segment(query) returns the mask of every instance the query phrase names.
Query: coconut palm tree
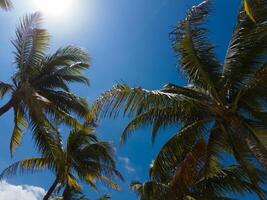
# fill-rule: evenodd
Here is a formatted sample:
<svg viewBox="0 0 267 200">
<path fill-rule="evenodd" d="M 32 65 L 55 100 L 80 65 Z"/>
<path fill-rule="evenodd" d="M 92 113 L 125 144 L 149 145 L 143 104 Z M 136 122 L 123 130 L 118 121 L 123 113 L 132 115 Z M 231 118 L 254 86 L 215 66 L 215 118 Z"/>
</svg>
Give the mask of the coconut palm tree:
<svg viewBox="0 0 267 200">
<path fill-rule="evenodd" d="M 81 73 L 88 68 L 90 61 L 88 55 L 83 49 L 72 46 L 61 48 L 52 54 L 46 54 L 49 44 L 49 35 L 47 30 L 40 28 L 42 18 L 39 12 L 30 15 L 26 15 L 20 22 L 16 30 L 16 37 L 12 42 L 15 48 L 15 59 L 16 71 L 12 77 L 12 83 L 8 83 L 0 82 L 0 97 L 3 97 L 5 94 L 10 93 L 10 98 L 0 109 L 0 116 L 12 109 L 14 113 L 14 128 L 10 144 L 10 149 L 12 154 L 20 143 L 23 135 L 23 131 L 29 124 L 32 130 L 36 143 L 40 150 L 45 150 L 47 146 L 46 141 L 49 135 L 44 127 L 55 128 L 50 121 L 55 121 L 55 119 L 77 128 L 82 128 L 81 124 L 73 116 L 78 116 L 82 118 L 90 118 L 89 107 L 85 99 L 77 96 L 70 92 L 69 83 L 89 83 L 88 79 Z"/>
<path fill-rule="evenodd" d="M 54 139 L 54 148 L 50 148 L 51 154 L 43 154 L 42 157 L 29 158 L 16 162 L 5 169 L 0 175 L 0 179 L 6 178 L 14 175 L 18 172 L 32 172 L 43 169 L 49 169 L 55 174 L 56 178 L 43 199 L 48 200 L 57 187 L 64 188 L 63 195 L 64 200 L 68 200 L 74 192 L 80 191 L 81 187 L 79 180 L 86 182 L 90 187 L 96 190 L 97 188 L 95 183 L 97 180 L 101 181 L 114 189 L 119 189 L 118 185 L 110 179 L 115 178 L 123 179 L 118 171 L 117 171 L 115 163 L 113 159 L 114 153 L 112 146 L 108 143 L 99 141 L 94 133 L 83 130 L 72 130 L 69 135 L 66 146 L 64 146 L 62 141 L 60 138 Z"/>
<path fill-rule="evenodd" d="M 164 145 L 152 165 L 150 172 L 151 180 L 143 184 L 139 182 L 133 182 L 131 185 L 131 189 L 137 193 L 141 200 L 160 200 L 164 199 L 169 200 L 186 200 L 201 199 L 199 200 L 232 199 L 225 196 L 232 193 L 239 194 L 254 193 L 254 187 L 240 166 L 222 167 L 215 157 L 210 162 L 206 162 L 209 155 L 207 144 L 203 138 L 196 141 L 194 145 L 185 149 L 179 149 L 179 144 L 182 138 L 180 135 L 175 137 Z M 265 183 L 264 182 L 267 176 L 258 170 L 257 172 L 260 178 L 259 182 Z M 265 194 L 265 192 L 261 187 L 261 192 Z"/>
<path fill-rule="evenodd" d="M 188 79 L 188 85 L 182 86 L 167 83 L 161 90 L 147 90 L 140 87 L 131 88 L 125 84 L 116 85 L 109 91 L 103 93 L 95 103 L 94 109 L 103 116 L 116 116 L 121 110 L 133 116 L 133 120 L 127 126 L 121 136 L 122 143 L 136 129 L 148 125 L 152 125 L 152 139 L 154 140 L 160 128 L 165 128 L 173 124 L 180 124 L 181 128 L 177 135 L 185 135 L 187 139 L 181 144 L 181 148 L 193 145 L 192 139 L 205 135 L 210 144 L 208 145 L 210 154 L 215 155 L 219 151 L 224 151 L 233 155 L 240 164 L 254 185 L 261 199 L 266 199 L 260 192 L 257 175 L 254 165 L 260 163 L 263 168 L 267 169 L 267 151 L 265 145 L 267 117 L 266 102 L 267 59 L 265 55 L 267 50 L 267 4 L 265 0 L 260 0 L 252 7 L 255 21 L 254 23 L 242 7 L 239 13 L 237 22 L 223 64 L 218 61 L 214 53 L 214 47 L 207 39 L 207 31 L 204 25 L 210 8 L 208 0 L 189 10 L 185 19 L 181 21 L 172 33 L 173 48 L 178 57 L 180 67 Z"/>
<path fill-rule="evenodd" d="M 9 0 L 0 0 L 0 7 L 5 10 L 8 10 L 12 8 L 12 6 L 13 6 L 11 1 Z"/>
</svg>

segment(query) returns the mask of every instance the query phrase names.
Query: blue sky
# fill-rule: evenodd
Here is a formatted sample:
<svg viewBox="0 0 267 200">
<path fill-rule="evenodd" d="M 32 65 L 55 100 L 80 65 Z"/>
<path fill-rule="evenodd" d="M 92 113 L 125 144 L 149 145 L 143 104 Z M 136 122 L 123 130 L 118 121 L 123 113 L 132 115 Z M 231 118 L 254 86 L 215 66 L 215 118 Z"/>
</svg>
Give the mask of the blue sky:
<svg viewBox="0 0 267 200">
<path fill-rule="evenodd" d="M 76 4 L 67 16 L 62 16 L 56 18 L 45 16 L 46 21 L 44 27 L 48 29 L 52 36 L 50 51 L 69 44 L 85 47 L 92 58 L 92 67 L 87 73 L 91 81 L 91 87 L 73 85 L 73 91 L 80 95 L 85 97 L 91 102 L 104 91 L 110 89 L 116 82 L 125 82 L 132 86 L 141 86 L 148 89 L 156 89 L 169 82 L 184 85 L 186 82 L 176 65 L 176 59 L 171 49 L 169 34 L 178 21 L 184 17 L 187 9 L 201 2 L 196 0 L 137 0 L 133 1 L 127 0 L 75 0 Z M 133 180 L 143 181 L 147 179 L 149 165 L 162 145 L 170 135 L 178 129 L 173 127 L 161 133 L 152 147 L 150 140 L 150 133 L 148 128 L 136 132 L 123 147 L 119 145 L 119 136 L 129 120 L 120 117 L 114 120 L 106 119 L 101 121 L 97 131 L 102 139 L 113 142 L 116 149 L 118 166 L 125 178 L 125 183 L 120 183 L 123 191 L 117 192 L 101 187 L 99 193 L 92 192 L 85 185 L 85 191 L 91 199 L 95 199 L 103 193 L 111 194 L 113 200 L 132 200 L 136 199 L 135 195 L 128 190 L 128 184 Z M 31 5 L 31 0 L 14 0 L 15 9 L 10 12 L 0 12 L 0 24 L 1 30 L 0 45 L 0 80 L 8 81 L 15 69 L 13 62 L 12 48 L 10 40 L 14 35 L 14 29 L 19 17 L 26 13 L 35 11 Z M 214 0 L 213 10 L 209 19 L 208 25 L 211 40 L 216 44 L 218 57 L 223 61 L 225 51 L 233 29 L 240 0 Z M 9 143 L 12 127 L 12 113 L 8 113 L 0 119 L 0 132 L 1 136 L 0 145 L 0 170 L 4 169 L 7 165 L 19 159 L 36 154 L 29 132 L 27 133 L 22 145 L 18 150 L 13 159 L 11 159 L 8 150 Z M 53 181 L 53 175 L 45 171 L 33 175 L 29 174 L 8 179 L 8 183 L 19 185 L 27 184 L 47 188 Z M 247 197 L 247 199 L 257 199 L 254 197 Z"/>
</svg>

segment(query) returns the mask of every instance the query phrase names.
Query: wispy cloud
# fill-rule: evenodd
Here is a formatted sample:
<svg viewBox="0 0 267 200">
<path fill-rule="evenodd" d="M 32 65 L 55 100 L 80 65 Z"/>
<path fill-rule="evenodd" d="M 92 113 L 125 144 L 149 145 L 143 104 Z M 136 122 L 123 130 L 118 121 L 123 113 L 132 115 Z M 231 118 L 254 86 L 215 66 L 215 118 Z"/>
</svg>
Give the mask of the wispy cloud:
<svg viewBox="0 0 267 200">
<path fill-rule="evenodd" d="M 43 188 L 34 186 L 26 185 L 14 185 L 10 184 L 5 181 L 1 181 L 3 182 L 0 182 L 0 200 L 41 200 L 45 194 L 45 190 Z"/>
<path fill-rule="evenodd" d="M 137 170 L 132 166 L 130 159 L 127 157 L 119 157 L 118 159 L 120 160 L 127 171 L 129 173 L 133 173 Z"/>
</svg>

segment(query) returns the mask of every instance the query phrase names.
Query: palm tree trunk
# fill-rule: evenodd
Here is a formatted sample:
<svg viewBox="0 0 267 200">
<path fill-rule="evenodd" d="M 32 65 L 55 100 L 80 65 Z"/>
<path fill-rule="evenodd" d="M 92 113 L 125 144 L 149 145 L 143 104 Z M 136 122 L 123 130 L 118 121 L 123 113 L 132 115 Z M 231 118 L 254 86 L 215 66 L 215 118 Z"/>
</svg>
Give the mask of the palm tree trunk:
<svg viewBox="0 0 267 200">
<path fill-rule="evenodd" d="M 57 177 L 52 185 L 49 189 L 45 196 L 44 196 L 43 200 L 48 200 L 49 199 L 56 188 L 59 182 L 59 178 Z"/>
<path fill-rule="evenodd" d="M 14 101 L 12 97 L 6 104 L 1 107 L 0 108 L 0 116 L 1 116 L 5 113 L 10 109 L 13 107 Z"/>
</svg>

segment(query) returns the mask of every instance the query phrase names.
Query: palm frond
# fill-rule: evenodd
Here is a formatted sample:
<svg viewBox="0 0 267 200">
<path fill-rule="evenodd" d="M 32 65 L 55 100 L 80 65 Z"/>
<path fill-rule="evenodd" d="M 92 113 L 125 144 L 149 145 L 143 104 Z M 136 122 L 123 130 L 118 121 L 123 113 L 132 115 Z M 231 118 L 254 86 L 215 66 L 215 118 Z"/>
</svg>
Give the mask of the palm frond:
<svg viewBox="0 0 267 200">
<path fill-rule="evenodd" d="M 266 87 L 267 69 L 267 63 L 265 63 L 260 66 L 260 67 L 244 84 L 240 91 L 241 95 L 239 96 L 240 100 L 243 96 L 244 97 L 243 99 L 257 100 L 258 99 L 261 97 L 265 97 L 266 95 L 265 90 L 266 92 Z M 255 107 L 255 104 L 254 105 Z"/>
<path fill-rule="evenodd" d="M 152 91 L 145 90 L 139 87 L 137 88 L 131 88 L 125 84 L 119 84 L 115 86 L 111 90 L 104 93 L 98 98 L 94 105 L 94 111 L 98 112 L 102 111 L 102 116 L 116 116 L 122 109 L 125 113 L 129 112 L 131 114 L 140 113 L 156 106 L 157 105 L 167 105 L 171 102 L 176 102 L 176 100 L 185 99 L 178 95 L 169 93 L 165 93 L 158 90 Z"/>
<path fill-rule="evenodd" d="M 14 127 L 12 135 L 10 142 L 10 148 L 11 156 L 13 156 L 13 154 L 18 146 L 21 144 L 22 136 L 23 136 L 23 132 L 28 126 L 27 120 L 23 113 L 19 110 L 21 109 L 14 108 Z"/>
<path fill-rule="evenodd" d="M 117 177 L 123 180 L 121 174 L 117 171 L 115 163 L 113 159 L 114 151 L 110 144 L 105 142 L 100 142 L 97 138 L 92 132 L 88 132 L 83 130 L 74 130 L 70 132 L 67 143 L 67 151 L 68 159 L 72 160 L 72 166 L 77 172 L 78 176 L 81 180 L 85 180 L 92 188 L 96 189 L 95 181 L 99 180 L 108 186 L 114 189 L 118 190 L 119 186 L 110 179 Z"/>
<path fill-rule="evenodd" d="M 10 10 L 13 6 L 13 5 L 11 1 L 12 0 L 0 0 L 0 7 L 5 10 Z"/>
<path fill-rule="evenodd" d="M 55 53 L 51 55 L 44 58 L 41 65 L 42 66 L 40 72 L 36 76 L 32 78 L 33 85 L 37 87 L 46 89 L 57 88 L 61 88 L 68 91 L 68 87 L 67 84 L 71 82 L 79 82 L 89 84 L 89 80 L 83 75 L 82 76 L 82 71 L 88 69 L 90 65 L 90 58 L 85 50 L 77 47 L 71 46 L 67 46 L 67 47 L 60 49 Z"/>
<path fill-rule="evenodd" d="M 11 92 L 13 90 L 13 86 L 11 85 L 0 81 L 0 98 L 3 98 L 7 92 Z"/>
<path fill-rule="evenodd" d="M 102 182 L 113 189 L 118 190 L 122 189 L 117 185 L 117 184 L 107 177 L 103 176 L 99 176 L 101 177 L 98 177 L 101 182 Z"/>
<path fill-rule="evenodd" d="M 165 182 L 166 177 L 171 177 L 169 173 L 173 173 L 179 163 L 181 163 L 185 157 L 192 149 L 192 145 L 194 145 L 198 139 L 205 135 L 205 125 L 207 125 L 209 121 L 207 120 L 201 120 L 203 121 L 198 121 L 188 125 L 184 126 L 178 133 L 168 140 L 164 146 L 161 149 L 154 162 L 153 161 L 153 166 L 150 171 L 150 175 L 152 179 L 158 182 Z"/>
<path fill-rule="evenodd" d="M 51 159 L 52 160 L 54 159 L 62 156 L 62 142 L 61 137 L 57 130 L 49 121 L 46 117 L 41 111 L 38 106 L 35 106 L 40 102 L 32 103 L 33 104 L 29 107 L 31 108 L 29 111 L 31 122 L 30 120 L 30 125 L 35 143 L 40 153 L 44 156 Z"/>
<path fill-rule="evenodd" d="M 147 181 L 149 182 L 142 183 L 138 181 L 132 181 L 130 185 L 130 189 L 137 194 L 140 198 L 140 200 L 158 200 L 165 199 L 168 189 L 167 185 L 166 185 L 152 181 Z"/>
<path fill-rule="evenodd" d="M 205 165 L 204 165 L 202 170 L 206 177 L 210 175 L 211 174 L 217 173 L 218 171 L 221 167 L 219 161 L 223 159 L 221 154 L 225 153 L 230 155 L 232 154 L 232 150 L 230 144 L 229 146 L 228 137 L 221 129 L 219 125 L 215 123 L 209 132 L 210 132 L 208 137 L 207 138 L 207 149 L 205 157 Z"/>
<path fill-rule="evenodd" d="M 254 17 L 257 22 L 255 23 L 250 19 L 244 10 L 244 8 L 241 8 L 238 18 L 237 24 L 233 33 L 225 59 L 223 76 L 225 79 L 226 88 L 231 90 L 229 94 L 231 99 L 235 95 L 239 88 L 243 86 L 252 75 L 260 68 L 262 64 L 266 63 L 265 54 L 267 50 L 267 38 L 266 34 L 267 30 L 266 20 L 267 6 L 266 2 L 261 1 L 255 5 L 254 11 Z"/>
<path fill-rule="evenodd" d="M 92 110 L 97 113 L 101 113 L 100 115 L 104 117 L 107 116 L 117 116 L 122 110 L 125 114 L 128 113 L 134 116 L 134 118 L 126 128 L 122 134 L 121 141 L 124 142 L 129 134 L 136 129 L 145 126 L 152 124 L 152 138 L 154 139 L 159 129 L 162 127 L 164 128 L 171 124 L 179 122 L 187 123 L 187 119 L 196 120 L 203 117 L 210 117 L 209 108 L 214 110 L 214 106 L 210 105 L 210 106 L 206 103 L 207 97 L 205 97 L 193 90 L 190 97 L 190 89 L 179 89 L 180 93 L 173 93 L 170 87 L 165 87 L 161 90 L 153 90 L 151 91 L 140 88 L 131 88 L 126 85 L 116 85 L 111 90 L 102 94 L 94 104 Z M 198 95 L 199 99 L 192 98 L 192 95 Z"/>
<path fill-rule="evenodd" d="M 253 22 L 257 22 L 256 21 L 254 17 L 254 14 L 252 10 L 251 4 L 249 0 L 244 0 L 244 9 L 246 13 Z"/>
<path fill-rule="evenodd" d="M 76 114 L 81 117 L 86 118 L 88 117 L 88 115 L 92 114 L 88 104 L 85 98 L 80 97 L 73 94 L 69 92 L 60 91 L 50 90 L 40 90 L 39 92 L 41 96 L 42 96 L 48 99 L 54 106 L 56 108 L 58 107 L 59 112 L 61 110 L 69 114 L 72 112 Z"/>
<path fill-rule="evenodd" d="M 13 44 L 16 49 L 15 55 L 17 67 L 22 70 L 13 76 L 16 78 L 19 77 L 23 77 L 27 76 L 27 72 L 36 73 L 37 68 L 40 66 L 41 62 L 45 55 L 45 51 L 46 51 L 48 47 L 49 35 L 45 29 L 41 29 L 40 27 L 42 20 L 41 14 L 37 12 L 30 15 L 26 15 L 21 21 L 16 30 L 16 39 L 12 41 Z"/>
<path fill-rule="evenodd" d="M 188 189 L 196 180 L 200 170 L 204 164 L 203 160 L 204 160 L 205 155 L 206 151 L 206 144 L 204 140 L 205 139 L 201 139 L 196 142 L 196 143 L 192 148 L 192 149 L 186 156 L 182 162 L 180 163 L 175 171 L 174 175 L 171 180 L 169 184 L 170 189 L 174 196 L 179 196 L 181 197 L 186 196 L 186 193 Z"/>
<path fill-rule="evenodd" d="M 254 193 L 254 188 L 242 167 L 238 165 L 234 165 L 232 166 L 226 167 L 218 169 L 216 172 L 210 173 L 208 177 L 204 177 L 200 180 L 198 182 L 195 186 L 197 190 L 201 190 L 202 188 L 206 188 L 208 193 L 210 193 L 208 191 L 212 191 L 214 193 L 218 195 L 224 195 L 227 193 L 237 193 L 241 195 L 251 194 Z M 263 173 L 259 171 L 259 175 L 263 177 L 265 177 L 264 173 Z"/>
<path fill-rule="evenodd" d="M 66 179 L 67 183 L 68 187 L 69 187 L 73 190 L 79 190 L 77 191 L 81 190 L 81 186 L 78 182 L 78 181 L 75 177 L 74 175 L 73 177 L 73 175 L 69 173 L 66 178 L 67 180 Z"/>
<path fill-rule="evenodd" d="M 259 139 L 257 136 L 257 132 L 253 127 L 246 123 L 245 122 L 245 127 L 246 127 L 250 134 L 250 140 L 248 142 L 249 145 L 248 145 L 250 149 L 253 153 L 256 158 L 265 169 L 267 169 L 267 149 Z"/>
<path fill-rule="evenodd" d="M 42 158 L 29 158 L 17 162 L 11 165 L 4 170 L 0 175 L 0 179 L 1 179 L 13 176 L 18 172 L 22 173 L 29 172 L 33 172 L 36 170 L 40 170 L 46 168 L 49 164 L 50 161 L 46 159 Z"/>
<path fill-rule="evenodd" d="M 180 61 L 182 69 L 188 77 L 190 82 L 197 86 L 205 88 L 216 97 L 217 95 L 215 90 L 217 81 L 220 79 L 221 66 L 215 57 L 213 50 L 214 47 L 207 41 L 207 33 L 206 29 L 201 26 L 205 20 L 205 18 L 209 11 L 209 1 L 205 1 L 197 6 L 192 7 L 188 12 L 185 20 L 181 21 L 179 25 L 173 33 L 174 37 L 173 47 L 175 52 L 180 56 Z"/>
<path fill-rule="evenodd" d="M 233 153 L 236 159 L 240 164 L 247 175 L 248 176 L 253 188 L 253 189 L 260 199 L 265 199 L 265 195 L 261 188 L 259 184 L 262 182 L 261 178 L 262 177 L 258 176 L 257 170 L 249 158 L 251 157 L 249 154 L 247 147 L 243 144 L 241 139 L 241 142 L 227 127 L 223 127 L 224 132 L 228 135 L 229 140 L 233 149 Z"/>
</svg>

